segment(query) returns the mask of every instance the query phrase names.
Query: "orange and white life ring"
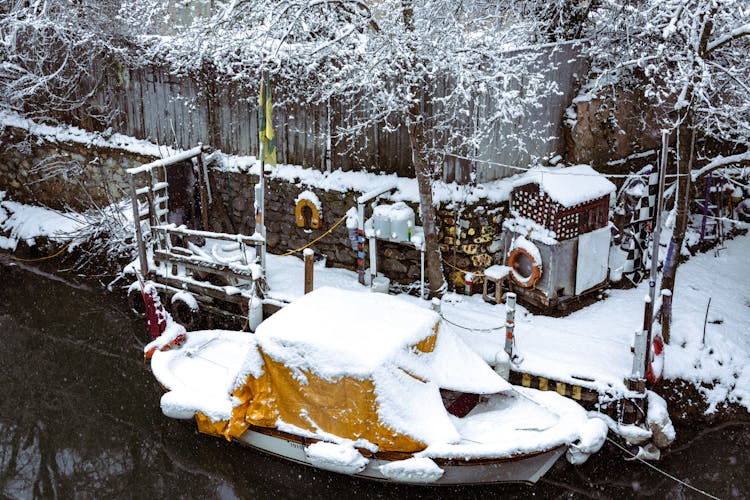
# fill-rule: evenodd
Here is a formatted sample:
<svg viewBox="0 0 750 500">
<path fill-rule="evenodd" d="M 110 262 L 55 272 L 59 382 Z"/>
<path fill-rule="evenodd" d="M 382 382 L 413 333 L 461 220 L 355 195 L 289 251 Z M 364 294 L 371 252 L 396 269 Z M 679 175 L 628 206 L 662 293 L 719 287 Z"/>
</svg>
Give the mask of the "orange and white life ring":
<svg viewBox="0 0 750 500">
<path fill-rule="evenodd" d="M 531 288 L 538 282 L 542 274 L 542 264 L 540 260 L 538 251 L 533 253 L 523 246 L 514 246 L 511 250 L 508 259 L 507 266 L 511 268 L 511 276 L 514 282 L 520 286 L 526 288 Z M 527 241 L 525 245 L 533 245 L 533 243 Z"/>
</svg>

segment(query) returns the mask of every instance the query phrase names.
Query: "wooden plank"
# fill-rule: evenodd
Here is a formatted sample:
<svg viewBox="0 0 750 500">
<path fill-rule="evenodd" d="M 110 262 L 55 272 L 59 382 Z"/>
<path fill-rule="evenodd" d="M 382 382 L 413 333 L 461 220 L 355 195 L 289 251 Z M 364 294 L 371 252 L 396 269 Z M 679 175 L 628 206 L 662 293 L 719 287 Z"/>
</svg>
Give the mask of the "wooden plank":
<svg viewBox="0 0 750 500">
<path fill-rule="evenodd" d="M 154 259 L 157 263 L 178 264 L 192 270 L 202 272 L 227 278 L 234 278 L 244 280 L 252 280 L 252 272 L 249 270 L 238 269 L 229 265 L 211 262 L 200 259 L 194 257 L 179 255 L 175 253 L 158 250 L 154 251 Z"/>
</svg>

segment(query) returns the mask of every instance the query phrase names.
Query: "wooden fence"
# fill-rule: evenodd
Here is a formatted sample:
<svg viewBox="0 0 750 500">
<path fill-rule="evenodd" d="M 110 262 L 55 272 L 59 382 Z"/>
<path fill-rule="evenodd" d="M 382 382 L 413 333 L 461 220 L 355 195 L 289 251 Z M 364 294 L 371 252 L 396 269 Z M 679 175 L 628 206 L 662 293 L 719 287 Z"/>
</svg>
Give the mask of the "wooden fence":
<svg viewBox="0 0 750 500">
<path fill-rule="evenodd" d="M 202 83 L 186 77 L 177 77 L 160 68 L 124 70 L 108 78 L 109 82 L 95 98 L 95 105 L 115 111 L 114 131 L 163 144 L 189 149 L 200 141 L 230 154 L 253 155 L 257 153 L 257 97 L 236 84 L 221 85 L 203 74 Z M 448 182 L 484 182 L 512 175 L 516 171 L 503 165 L 527 167 L 532 157 L 550 156 L 562 150 L 562 125 L 565 111 L 575 93 L 575 77 L 585 66 L 574 44 L 560 44 L 547 48 L 539 67 L 546 67 L 545 78 L 557 82 L 557 90 L 543 98 L 542 105 L 513 123 L 496 127 L 491 136 L 474 154 L 483 160 L 473 163 L 459 157 L 446 157 L 442 169 L 442 178 Z M 293 106 L 280 104 L 281 100 L 274 100 L 274 117 L 278 162 L 327 169 L 327 132 L 347 125 L 341 103 L 332 102 L 330 106 Z M 362 170 L 413 176 L 408 135 L 403 126 L 389 133 L 378 127 L 371 127 L 352 141 L 331 141 L 330 164 L 333 169 Z M 506 138 L 529 135 L 523 150 Z M 493 113 L 493 102 L 486 102 L 485 114 Z M 77 118 L 85 126 L 85 116 Z M 532 129 L 537 133 L 534 138 L 529 133 Z"/>
</svg>

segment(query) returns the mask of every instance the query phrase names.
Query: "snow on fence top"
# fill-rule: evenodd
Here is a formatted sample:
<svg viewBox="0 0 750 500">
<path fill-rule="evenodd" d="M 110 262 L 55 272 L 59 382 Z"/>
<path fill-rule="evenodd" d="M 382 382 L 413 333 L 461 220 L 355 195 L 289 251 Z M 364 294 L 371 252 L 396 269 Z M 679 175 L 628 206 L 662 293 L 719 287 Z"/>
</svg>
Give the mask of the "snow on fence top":
<svg viewBox="0 0 750 500">
<path fill-rule="evenodd" d="M 341 171 L 324 172 L 298 165 L 278 164 L 268 175 L 268 177 L 314 188 L 344 192 L 349 190 L 364 193 L 393 187 L 395 192 L 384 197 L 394 201 L 420 202 L 416 179 L 358 171 Z M 0 111 L 0 124 L 26 130 L 50 142 L 66 142 L 117 149 L 140 155 L 167 159 L 182 153 L 182 150 L 156 144 L 120 134 L 105 135 L 86 131 L 76 127 L 66 125 L 54 126 L 40 124 L 9 111 Z M 507 201 L 516 176 L 473 186 L 437 181 L 433 183 L 433 203 L 477 203 L 483 201 L 494 203 Z M 217 152 L 214 158 L 218 160 L 218 165 L 214 167 L 226 171 L 241 172 L 258 175 L 260 166 L 254 156 L 231 155 Z"/>
</svg>

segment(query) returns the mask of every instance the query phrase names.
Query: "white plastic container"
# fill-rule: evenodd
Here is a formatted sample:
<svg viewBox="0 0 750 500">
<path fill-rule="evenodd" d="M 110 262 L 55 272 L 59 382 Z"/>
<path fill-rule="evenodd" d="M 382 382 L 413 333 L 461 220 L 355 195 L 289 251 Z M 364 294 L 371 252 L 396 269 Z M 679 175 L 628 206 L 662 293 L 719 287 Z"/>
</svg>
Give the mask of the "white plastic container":
<svg viewBox="0 0 750 500">
<path fill-rule="evenodd" d="M 398 202 L 390 207 L 390 226 L 391 231 L 390 238 L 392 241 L 409 242 L 414 227 L 415 219 L 414 210 L 403 202 Z"/>
<path fill-rule="evenodd" d="M 391 205 L 378 205 L 373 210 L 373 215 L 372 219 L 373 223 L 373 228 L 376 238 L 385 239 L 389 239 L 391 232 L 391 221 L 390 217 Z"/>
<path fill-rule="evenodd" d="M 382 276 L 377 276 L 372 278 L 372 291 L 380 293 L 388 293 L 390 285 L 390 279 L 386 277 Z"/>
</svg>

